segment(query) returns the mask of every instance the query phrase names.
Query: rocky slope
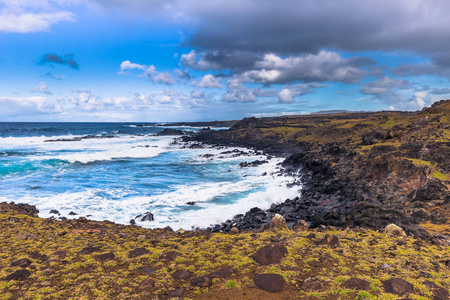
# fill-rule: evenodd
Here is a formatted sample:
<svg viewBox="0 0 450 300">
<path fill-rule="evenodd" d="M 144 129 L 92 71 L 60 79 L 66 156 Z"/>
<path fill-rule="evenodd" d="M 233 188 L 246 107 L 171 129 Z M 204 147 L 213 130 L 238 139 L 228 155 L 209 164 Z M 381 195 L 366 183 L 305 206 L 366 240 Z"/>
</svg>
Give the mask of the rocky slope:
<svg viewBox="0 0 450 300">
<path fill-rule="evenodd" d="M 152 230 L 130 225 L 120 225 L 109 222 L 90 221 L 84 218 L 62 221 L 35 217 L 36 208 L 20 205 L 0 203 L 0 299 L 239 299 L 433 299 L 438 300 L 449 299 L 450 275 L 450 254 L 448 246 L 437 245 L 402 234 L 401 230 L 394 228 L 383 233 L 360 228 L 340 230 L 332 227 L 312 229 L 297 226 L 295 231 L 287 230 L 281 218 L 277 216 L 277 226 L 263 232 L 234 230 L 230 233 L 213 233 L 209 231 L 175 232 L 168 228 Z"/>
<path fill-rule="evenodd" d="M 321 225 L 346 226 L 360 226 L 379 229 L 393 222 L 405 228 L 408 234 L 433 240 L 437 243 L 449 243 L 449 236 L 442 231 L 440 235 L 423 228 L 432 228 L 434 224 L 440 224 L 447 228 L 450 208 L 450 100 L 435 103 L 432 107 L 416 112 L 386 112 L 274 117 L 276 118 L 247 118 L 237 123 L 227 131 L 204 132 L 194 137 L 184 138 L 212 144 L 252 147 L 270 154 L 286 156 L 284 166 L 287 172 L 295 172 L 301 169 L 303 188 L 302 194 L 298 197 L 277 205 L 266 211 L 255 209 L 212 229 L 215 230 L 228 230 L 235 226 L 240 229 L 257 228 L 268 222 L 275 213 L 283 215 L 291 227 L 300 220 L 307 220 L 312 228 Z"/>
</svg>

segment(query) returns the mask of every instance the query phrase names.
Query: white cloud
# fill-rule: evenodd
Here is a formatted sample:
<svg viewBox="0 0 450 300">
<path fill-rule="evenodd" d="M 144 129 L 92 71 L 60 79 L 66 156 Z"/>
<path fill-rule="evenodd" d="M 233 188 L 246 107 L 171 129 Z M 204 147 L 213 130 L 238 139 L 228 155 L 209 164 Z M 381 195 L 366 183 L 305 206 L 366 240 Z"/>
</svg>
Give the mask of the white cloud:
<svg viewBox="0 0 450 300">
<path fill-rule="evenodd" d="M 192 50 L 190 53 L 182 55 L 180 61 L 181 64 L 189 68 L 206 71 L 207 70 L 216 70 L 221 68 L 220 64 L 215 63 L 207 60 L 201 55 L 198 55 L 196 51 Z"/>
<path fill-rule="evenodd" d="M 130 62 L 129 60 L 121 62 L 119 74 L 124 75 L 130 75 L 125 71 L 129 71 L 138 70 L 139 72 L 139 77 L 145 77 L 155 83 L 162 83 L 167 85 L 171 85 L 177 83 L 174 77 L 171 73 L 167 72 L 157 72 L 154 65 L 149 66 Z"/>
<path fill-rule="evenodd" d="M 322 82 L 331 81 L 335 82 L 356 83 L 368 75 L 368 72 L 360 68 L 365 65 L 370 65 L 374 62 L 371 59 L 356 57 L 348 59 L 342 57 L 339 53 L 330 51 L 321 51 L 317 54 L 309 54 L 297 56 L 291 56 L 286 58 L 282 58 L 274 54 L 267 54 L 260 60 L 255 62 L 253 70 L 246 71 L 242 75 L 243 80 L 250 82 L 255 82 L 267 84 L 285 83 L 289 83 L 298 81 L 303 82 Z"/>
<path fill-rule="evenodd" d="M 202 78 L 198 84 L 199 87 L 206 88 L 223 88 L 223 85 L 221 84 L 222 80 L 222 78 L 218 78 L 211 74 L 207 74 Z"/>
<path fill-rule="evenodd" d="M 0 97 L 0 117 L 13 118 L 17 116 L 33 116 L 43 114 L 56 114 L 61 112 L 61 108 L 58 102 L 54 100 L 43 97 Z"/>
<path fill-rule="evenodd" d="M 169 85 L 176 83 L 176 81 L 172 74 L 171 74 L 167 72 L 159 72 L 161 73 L 156 73 L 156 75 L 151 74 L 150 77 L 151 80 L 156 83 L 163 83 Z"/>
<path fill-rule="evenodd" d="M 54 94 L 50 91 L 49 90 L 45 82 L 41 82 L 38 86 L 32 89 L 32 92 L 36 93 L 40 93 L 50 95 Z"/>
<path fill-rule="evenodd" d="M 62 1 L 40 0 L 32 0 L 28 1 L 20 0 L 2 0 L 0 3 L 4 5 L 0 10 L 0 32 L 13 33 L 31 33 L 49 30 L 52 25 L 62 22 L 71 22 L 75 21 L 74 14 L 61 8 L 67 4 Z"/>
<path fill-rule="evenodd" d="M 294 100 L 294 96 L 291 90 L 289 89 L 284 88 L 279 92 L 278 96 L 280 103 L 292 103 Z"/>
</svg>

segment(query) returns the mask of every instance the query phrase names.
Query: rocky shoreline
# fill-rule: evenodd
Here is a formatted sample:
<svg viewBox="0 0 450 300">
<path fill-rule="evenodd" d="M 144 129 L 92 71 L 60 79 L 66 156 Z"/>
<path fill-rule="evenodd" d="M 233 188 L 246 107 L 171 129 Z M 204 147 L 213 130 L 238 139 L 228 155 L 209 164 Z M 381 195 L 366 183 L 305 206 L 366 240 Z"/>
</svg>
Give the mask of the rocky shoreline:
<svg viewBox="0 0 450 300">
<path fill-rule="evenodd" d="M 423 223 L 442 224 L 447 223 L 450 200 L 448 175 L 449 171 L 449 141 L 438 140 L 429 133 L 436 129 L 435 137 L 440 137 L 438 128 L 446 135 L 450 128 L 446 115 L 450 106 L 450 101 L 440 101 L 431 108 L 415 113 L 385 113 L 345 114 L 289 118 L 268 118 L 262 119 L 250 118 L 242 120 L 226 131 L 204 131 L 194 136 L 183 137 L 185 141 L 193 141 L 222 146 L 240 146 L 254 149 L 272 155 L 286 157 L 283 166 L 287 174 L 301 173 L 302 194 L 294 199 L 288 199 L 283 203 L 275 204 L 268 210 L 264 211 L 256 207 L 244 214 L 209 229 L 213 231 L 230 231 L 234 226 L 239 230 L 263 228 L 276 213 L 281 214 L 291 228 L 300 222 L 305 221 L 313 228 L 319 226 L 353 227 L 359 226 L 380 230 L 390 223 L 395 223 L 404 228 L 409 235 L 448 244 L 450 240 L 450 234 L 430 234 L 419 225 Z M 329 142 L 314 142 L 314 135 L 321 134 L 325 136 L 336 131 L 335 122 L 340 125 L 346 122 L 352 122 L 352 128 L 340 139 L 330 135 Z M 279 128 L 287 128 L 288 123 L 290 128 L 307 128 L 296 133 L 305 133 L 309 141 L 303 141 L 301 136 L 295 140 L 280 136 Z M 394 123 L 388 128 L 384 126 L 367 126 L 368 123 L 378 120 L 389 122 L 391 118 L 403 126 Z M 328 123 L 328 129 L 319 128 Z M 370 151 L 360 151 L 366 148 Z M 430 163 L 435 168 L 431 170 Z"/>
</svg>

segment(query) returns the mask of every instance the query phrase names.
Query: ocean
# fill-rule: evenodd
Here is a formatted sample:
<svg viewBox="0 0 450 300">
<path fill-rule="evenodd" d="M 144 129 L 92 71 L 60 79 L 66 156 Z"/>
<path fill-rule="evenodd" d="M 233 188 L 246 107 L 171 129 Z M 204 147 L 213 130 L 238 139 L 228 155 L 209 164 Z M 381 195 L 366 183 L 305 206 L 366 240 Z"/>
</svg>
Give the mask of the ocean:
<svg viewBox="0 0 450 300">
<path fill-rule="evenodd" d="M 278 173 L 283 158 L 270 158 L 248 149 L 205 146 L 200 148 L 180 143 L 180 137 L 153 135 L 171 126 L 157 126 L 153 123 L 0 123 L 0 201 L 32 204 L 39 208 L 39 217 L 71 218 L 86 217 L 93 220 L 108 220 L 127 225 L 140 214 L 151 212 L 154 216 L 154 221 L 141 221 L 136 218 L 136 224 L 148 228 L 169 227 L 187 229 L 204 228 L 231 218 L 237 214 L 242 214 L 255 206 L 266 210 L 273 203 L 278 203 L 298 195 L 299 185 L 289 188 L 285 185 L 296 180 Z M 239 167 L 240 162 L 251 162 L 257 160 L 269 161 L 256 167 Z M 186 127 L 176 127 L 184 131 L 195 131 L 200 128 Z M 56 209 L 60 214 L 49 213 Z"/>
</svg>

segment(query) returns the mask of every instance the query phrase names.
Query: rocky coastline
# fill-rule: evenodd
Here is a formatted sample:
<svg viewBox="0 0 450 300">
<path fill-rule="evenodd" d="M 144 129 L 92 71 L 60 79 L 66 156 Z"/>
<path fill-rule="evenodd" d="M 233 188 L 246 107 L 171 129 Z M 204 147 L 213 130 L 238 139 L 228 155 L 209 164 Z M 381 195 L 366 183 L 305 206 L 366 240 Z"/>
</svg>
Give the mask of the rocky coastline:
<svg viewBox="0 0 450 300">
<path fill-rule="evenodd" d="M 449 218 L 450 198 L 449 188 L 450 184 L 450 158 L 449 124 L 450 100 L 435 103 L 432 107 L 415 113 L 393 112 L 361 113 L 269 118 L 246 118 L 225 131 L 204 131 L 194 136 L 185 136 L 184 140 L 224 146 L 240 146 L 254 149 L 270 155 L 286 157 L 283 164 L 284 172 L 291 175 L 299 172 L 302 189 L 301 194 L 294 199 L 289 199 L 264 211 L 256 207 L 221 224 L 211 227 L 211 231 L 229 231 L 234 227 L 240 230 L 264 228 L 276 213 L 285 218 L 290 228 L 305 220 L 313 228 L 320 226 L 353 227 L 358 226 L 380 230 L 390 223 L 395 223 L 405 229 L 407 234 L 439 243 L 450 243 L 449 233 L 431 234 L 420 224 L 445 224 Z"/>
</svg>

